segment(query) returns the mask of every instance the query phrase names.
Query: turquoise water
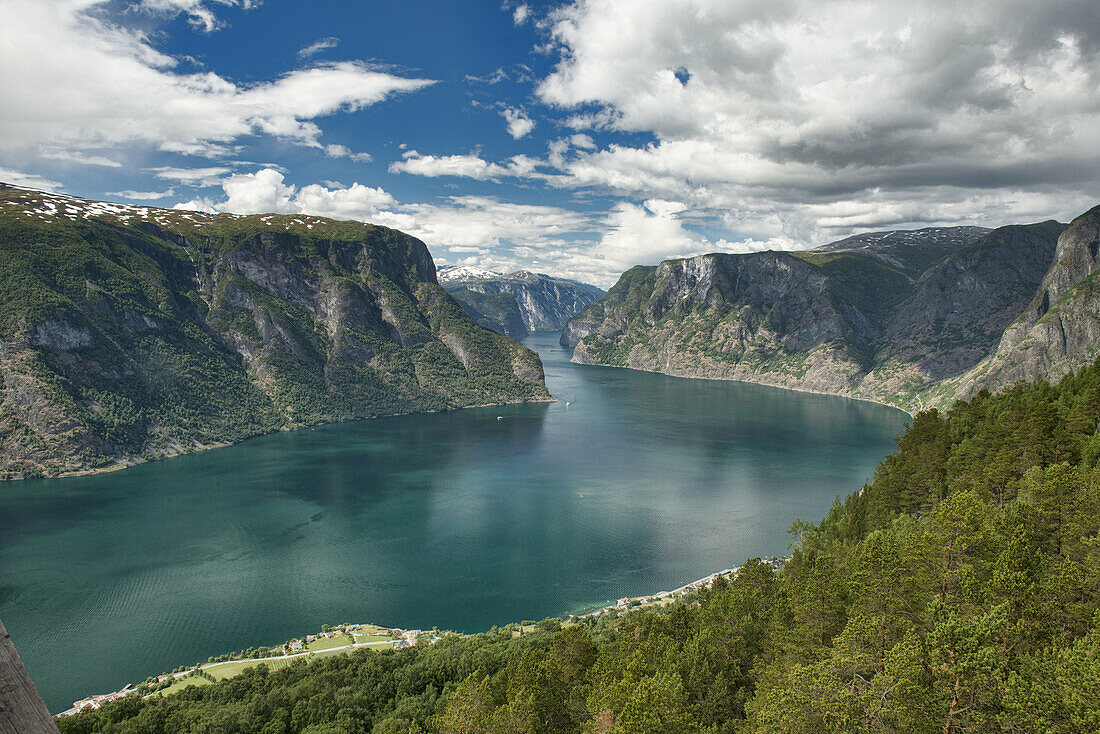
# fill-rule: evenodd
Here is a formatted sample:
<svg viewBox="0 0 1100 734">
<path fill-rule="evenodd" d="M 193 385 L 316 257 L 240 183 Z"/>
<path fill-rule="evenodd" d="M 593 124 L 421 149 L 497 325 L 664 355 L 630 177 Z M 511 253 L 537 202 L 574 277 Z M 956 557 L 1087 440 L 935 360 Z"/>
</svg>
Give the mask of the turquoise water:
<svg viewBox="0 0 1100 734">
<path fill-rule="evenodd" d="M 559 615 L 616 598 L 670 589 L 753 556 L 784 555 L 792 519 L 820 519 L 836 495 L 856 490 L 888 452 L 907 415 L 873 404 L 744 384 L 681 379 L 623 370 L 572 365 L 554 334 L 535 334 L 525 342 L 541 354 L 556 403 L 377 419 L 261 437 L 239 445 L 93 477 L 0 484 L 0 614 L 47 703 L 55 712 L 87 694 L 107 692 L 186 663 L 254 645 L 272 644 L 343 621 L 474 631 L 513 621 Z"/>
</svg>

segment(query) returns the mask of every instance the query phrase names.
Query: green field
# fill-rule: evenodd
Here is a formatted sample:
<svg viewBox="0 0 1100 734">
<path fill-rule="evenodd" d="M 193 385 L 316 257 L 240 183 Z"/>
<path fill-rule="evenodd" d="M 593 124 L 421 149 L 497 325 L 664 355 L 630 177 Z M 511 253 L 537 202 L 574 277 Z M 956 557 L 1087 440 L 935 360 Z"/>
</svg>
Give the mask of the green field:
<svg viewBox="0 0 1100 734">
<path fill-rule="evenodd" d="M 344 647 L 354 642 L 348 634 L 341 634 L 331 638 L 318 638 L 304 647 L 307 652 L 317 652 L 338 647 Z"/>
<path fill-rule="evenodd" d="M 280 658 L 276 659 L 252 660 L 243 660 L 204 666 L 204 670 L 216 679 L 221 680 L 236 676 L 245 670 L 256 666 L 262 663 L 267 665 L 273 671 L 287 667 L 290 663 L 299 658 Z"/>
<path fill-rule="evenodd" d="M 159 692 L 162 695 L 171 695 L 191 686 L 201 686 L 212 685 L 210 680 L 192 675 L 189 675 L 183 678 L 178 679 L 168 687 Z"/>
<path fill-rule="evenodd" d="M 297 661 L 328 657 L 349 652 L 348 646 L 353 644 L 369 644 L 374 650 L 389 649 L 389 644 L 398 639 L 391 635 L 378 633 L 379 628 L 371 626 L 364 628 L 363 634 L 343 633 L 331 638 L 319 638 L 305 646 L 303 650 L 289 658 L 246 659 L 202 665 L 203 671 L 219 681 L 234 677 L 263 663 L 272 671 L 277 671 L 287 667 Z M 171 695 L 193 685 L 198 686 L 211 685 L 208 679 L 189 674 L 159 692 L 163 695 Z"/>
<path fill-rule="evenodd" d="M 218 681 L 235 676 L 247 669 L 258 665 L 258 662 L 254 660 L 242 660 L 213 665 L 205 670 Z M 275 661 L 267 661 L 269 665 Z"/>
</svg>

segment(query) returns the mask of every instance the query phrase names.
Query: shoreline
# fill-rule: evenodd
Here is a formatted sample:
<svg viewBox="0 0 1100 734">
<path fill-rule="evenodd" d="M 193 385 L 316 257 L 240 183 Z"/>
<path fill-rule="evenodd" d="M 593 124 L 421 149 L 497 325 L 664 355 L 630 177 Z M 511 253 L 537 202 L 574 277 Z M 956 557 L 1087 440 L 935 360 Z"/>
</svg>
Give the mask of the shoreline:
<svg viewBox="0 0 1100 734">
<path fill-rule="evenodd" d="M 197 677 L 204 681 L 203 686 L 215 681 L 208 671 L 229 665 L 241 665 L 242 669 L 276 660 L 309 659 L 314 656 L 346 653 L 359 649 L 403 649 L 424 642 L 434 644 L 444 637 L 454 635 L 465 636 L 483 633 L 459 633 L 448 631 L 409 629 L 361 623 L 349 624 L 345 623 L 331 628 L 316 635 L 305 635 L 268 650 L 284 649 L 284 654 L 257 658 L 233 658 L 236 653 L 220 656 L 228 659 L 196 664 L 185 669 L 151 676 L 156 679 L 156 685 L 168 683 L 167 687 L 189 677 Z M 555 618 L 567 621 L 593 618 L 614 612 L 620 613 L 673 604 L 696 591 L 709 587 L 720 578 L 732 578 L 741 570 L 743 564 L 709 574 L 672 590 L 621 598 L 617 602 L 599 607 L 589 607 L 576 614 L 565 613 Z M 74 702 L 70 709 L 51 715 L 56 718 L 72 716 L 85 710 L 94 710 L 104 704 L 139 692 L 147 682 L 137 684 L 129 683 L 117 691 L 104 694 L 93 694 Z M 298 640 L 310 640 L 309 644 L 323 637 L 332 638 L 330 636 L 346 635 L 353 641 L 349 644 L 316 650 L 305 649 Z M 790 559 L 786 556 L 761 559 L 776 572 Z M 392 639 L 358 642 L 355 633 L 360 631 L 373 636 L 386 635 Z M 147 693 L 143 697 L 161 694 L 163 688 Z M 234 676 L 227 676 L 217 681 L 225 680 Z M 521 629 L 516 636 L 524 634 Z"/>
<path fill-rule="evenodd" d="M 127 459 L 128 463 L 118 463 L 105 467 L 82 469 L 64 472 L 50 476 L 26 476 L 16 472 L 20 476 L 10 476 L 0 479 L 0 483 L 22 481 L 67 479 L 108 474 L 155 462 L 204 453 L 208 451 L 239 445 L 251 440 L 283 433 L 288 433 L 327 426 L 390 418 L 420 415 L 430 415 L 464 410 L 532 404 L 533 405 L 554 403 L 559 401 L 551 395 L 547 398 L 473 405 L 424 411 L 412 411 L 349 419 L 323 422 L 259 433 L 245 437 L 237 441 L 200 445 L 189 450 L 166 454 L 149 459 L 134 457 Z"/>
<path fill-rule="evenodd" d="M 0 480 L 0 483 L 40 479 L 45 480 L 66 479 L 107 474 L 154 462 L 202 453 L 207 451 L 239 445 L 251 440 L 280 433 L 286 433 L 325 426 L 388 418 L 416 415 L 429 415 L 462 410 L 532 404 L 547 404 L 559 402 L 548 390 L 549 397 L 535 399 L 482 404 L 423 411 L 411 411 L 343 420 L 316 423 L 251 435 L 236 441 L 195 446 L 188 450 L 165 454 L 149 459 L 138 457 L 128 457 L 119 462 L 106 467 L 78 469 L 49 476 L 26 476 L 16 472 Z M 870 398 L 786 385 L 779 385 L 760 381 L 735 378 L 672 374 L 658 369 L 646 369 L 622 365 L 614 365 L 577 361 L 574 352 L 569 361 L 573 365 L 627 370 L 681 379 L 707 380 L 713 382 L 733 382 L 767 387 L 809 394 L 848 399 L 899 410 L 914 419 L 916 414 L 897 405 Z"/>
<path fill-rule="evenodd" d="M 401 649 L 423 643 L 434 644 L 444 637 L 459 634 L 449 631 L 407 629 L 363 623 L 345 623 L 331 627 L 324 626 L 321 632 L 303 635 L 271 648 L 262 648 L 271 653 L 281 650 L 283 654 L 273 654 L 260 657 L 244 657 L 241 650 L 189 666 L 182 666 L 171 672 L 153 675 L 138 684 L 130 683 L 111 693 L 90 695 L 74 702 L 70 709 L 51 715 L 55 717 L 68 717 L 84 711 L 97 709 L 104 704 L 137 693 L 147 691 L 150 686 L 149 681 L 154 680 L 153 686 L 163 686 L 143 694 L 143 698 L 159 695 L 176 683 L 193 677 L 204 682 L 193 685 L 203 685 L 231 678 L 252 667 L 276 661 L 291 661 L 350 652 L 357 649 Z M 352 640 L 348 644 L 322 647 L 311 650 L 307 647 L 325 639 L 333 639 L 342 636 Z M 240 670 L 216 679 L 211 672 L 227 666 L 238 666 Z M 356 639 L 361 636 L 386 638 L 362 642 Z"/>
<path fill-rule="evenodd" d="M 847 399 L 895 409 L 908 415 L 911 419 L 915 418 L 915 414 L 900 406 L 866 397 L 853 396 L 801 387 L 774 384 L 752 380 L 733 378 L 673 374 L 655 369 L 646 369 L 621 365 L 612 365 L 577 361 L 571 356 L 570 362 L 577 365 L 615 369 L 622 369 L 651 374 L 658 374 L 679 379 L 707 380 L 713 382 L 728 382 L 748 384 L 810 394 Z"/>
<path fill-rule="evenodd" d="M 568 616 L 580 619 L 595 617 L 615 611 L 630 611 L 656 605 L 662 605 L 681 600 L 684 596 L 709 587 L 720 578 L 731 579 L 743 568 L 744 564 L 715 572 L 672 590 L 621 598 L 614 603 L 598 607 L 585 608 L 580 613 Z M 761 559 L 763 563 L 770 565 L 773 571 L 777 571 L 785 565 L 790 556 Z"/>
</svg>

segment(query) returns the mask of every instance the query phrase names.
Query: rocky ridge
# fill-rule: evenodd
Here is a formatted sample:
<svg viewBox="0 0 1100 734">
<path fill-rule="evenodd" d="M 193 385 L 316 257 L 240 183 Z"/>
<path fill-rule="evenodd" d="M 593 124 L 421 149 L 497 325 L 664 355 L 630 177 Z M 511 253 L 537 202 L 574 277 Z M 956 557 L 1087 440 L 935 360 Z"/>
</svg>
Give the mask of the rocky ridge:
<svg viewBox="0 0 1100 734">
<path fill-rule="evenodd" d="M 1052 382 L 1100 356 L 1100 281 L 1097 272 L 1100 253 L 1100 207 L 1095 207 L 1072 221 L 1059 238 L 1054 262 L 1023 312 L 1005 331 L 994 353 L 959 378 L 949 381 L 938 392 L 946 396 L 969 396 L 983 388 L 994 388 L 1019 382 L 1046 379 Z"/>
<path fill-rule="evenodd" d="M 874 400 L 910 410 L 946 405 L 979 392 L 1042 376 L 1055 377 L 1095 359 L 1100 350 L 1100 303 L 1092 291 L 1099 207 L 1077 219 L 1068 227 L 1052 221 L 987 230 L 975 226 L 860 235 L 805 252 L 706 255 L 628 270 L 608 294 L 566 324 L 561 343 L 574 349 L 575 362 L 627 367 L 682 376 L 740 380 Z"/>
<path fill-rule="evenodd" d="M 510 339 L 477 326 L 437 282 L 434 263 L 424 243 L 401 232 L 361 223 L 291 215 L 234 216 L 123 206 L 4 186 L 0 188 L 0 439 L 0 477 L 60 475 L 115 467 L 233 442 L 262 433 L 320 423 L 401 413 L 548 399 L 538 356 Z"/>
<path fill-rule="evenodd" d="M 517 338 L 535 331 L 557 331 L 563 328 L 570 318 L 604 294 L 599 288 L 569 280 L 526 271 L 504 274 L 463 266 L 439 266 L 439 281 L 456 299 L 477 323 Z"/>
</svg>

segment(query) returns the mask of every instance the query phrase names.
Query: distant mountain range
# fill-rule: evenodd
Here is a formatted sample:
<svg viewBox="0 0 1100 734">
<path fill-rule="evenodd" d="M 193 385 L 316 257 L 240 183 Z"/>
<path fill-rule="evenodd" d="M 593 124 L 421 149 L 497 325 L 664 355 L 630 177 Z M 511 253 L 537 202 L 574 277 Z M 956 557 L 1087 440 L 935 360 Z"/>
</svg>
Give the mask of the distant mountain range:
<svg viewBox="0 0 1100 734">
<path fill-rule="evenodd" d="M 301 215 L 214 215 L 97 202 L 0 185 L 0 477 L 58 475 L 121 466 L 237 441 L 260 433 L 330 421 L 487 404 L 549 399 L 538 356 L 505 336 L 563 327 L 562 343 L 574 348 L 574 361 L 701 377 L 744 380 L 875 400 L 913 411 L 1025 380 L 1058 377 L 1100 355 L 1099 206 L 1065 225 L 1052 221 L 990 229 L 960 227 L 863 234 L 809 251 L 706 255 L 633 268 L 606 294 L 592 286 L 524 271 L 506 274 L 465 267 L 436 267 L 423 242 L 392 229 Z"/>
<path fill-rule="evenodd" d="M 463 307 L 474 320 L 481 325 L 517 339 L 535 331 L 560 331 L 569 319 L 605 293 L 599 288 L 574 281 L 523 271 L 505 274 L 467 266 L 451 266 L 443 265 L 438 268 L 439 282 Z"/>
<path fill-rule="evenodd" d="M 319 423 L 399 413 L 548 399 L 539 356 L 508 338 L 476 325 L 438 283 L 433 260 L 422 241 L 389 228 L 301 215 L 217 215 L 103 203 L 0 185 L 0 477 L 56 475 L 120 466 L 232 442 L 261 433 Z"/>
<path fill-rule="evenodd" d="M 874 400 L 911 410 L 942 405 L 1020 380 L 1053 379 L 1100 356 L 1100 289 L 1096 282 L 1098 207 L 1065 225 L 1053 221 L 997 228 L 957 227 L 863 234 L 808 251 L 707 255 L 628 270 L 606 296 L 572 318 L 563 331 L 562 344 L 574 348 L 575 362 L 626 367 L 684 376 L 742 380 Z"/>
</svg>

